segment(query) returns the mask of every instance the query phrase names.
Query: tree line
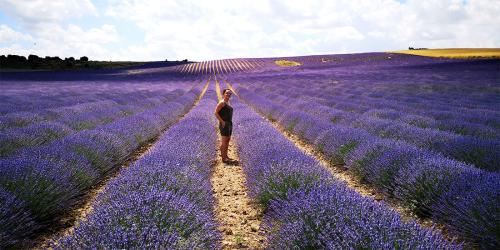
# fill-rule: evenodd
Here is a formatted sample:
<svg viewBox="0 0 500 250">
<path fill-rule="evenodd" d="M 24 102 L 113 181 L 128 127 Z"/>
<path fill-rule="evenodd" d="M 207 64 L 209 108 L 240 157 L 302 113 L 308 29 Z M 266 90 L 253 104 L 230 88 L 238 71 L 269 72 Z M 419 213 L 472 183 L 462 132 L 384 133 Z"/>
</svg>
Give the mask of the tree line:
<svg viewBox="0 0 500 250">
<path fill-rule="evenodd" d="M 76 60 L 74 57 L 69 57 L 62 59 L 57 56 L 48 56 L 42 57 L 35 55 L 29 55 L 28 57 L 17 55 L 7 55 L 0 55 L 0 70 L 8 70 L 12 69 L 17 70 L 66 70 L 89 69 L 115 68 L 139 65 L 146 63 L 144 62 L 120 61 L 97 61 L 89 60 L 88 56 L 83 56 Z M 188 59 L 172 61 L 166 59 L 163 63 L 164 66 L 172 66 L 189 63 Z"/>
<path fill-rule="evenodd" d="M 73 57 L 69 57 L 62 59 L 57 56 L 50 56 L 40 57 L 36 55 L 30 55 L 26 58 L 25 56 L 16 55 L 12 55 L 0 55 L 0 64 L 1 68 L 16 69 L 69 69 L 77 67 L 81 67 L 88 68 L 92 66 L 89 62 L 89 58 L 85 56 L 80 57 L 78 60 Z"/>
</svg>

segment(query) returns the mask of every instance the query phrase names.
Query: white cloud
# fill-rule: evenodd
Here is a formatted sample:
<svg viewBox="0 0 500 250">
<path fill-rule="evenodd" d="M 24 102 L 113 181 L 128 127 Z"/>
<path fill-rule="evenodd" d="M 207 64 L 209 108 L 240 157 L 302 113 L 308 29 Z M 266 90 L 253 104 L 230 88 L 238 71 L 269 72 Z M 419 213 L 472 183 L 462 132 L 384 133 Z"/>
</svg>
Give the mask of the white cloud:
<svg viewBox="0 0 500 250">
<path fill-rule="evenodd" d="M 410 0 L 403 2 L 392 0 L 325 0 L 305 1 L 301 0 L 269 1 L 264 0 L 242 1 L 221 0 L 207 1 L 186 0 L 182 1 L 164 0 L 108 0 L 107 7 L 98 11 L 89 0 L 75 1 L 21 1 L 7 0 L 0 3 L 0 7 L 16 18 L 28 31 L 30 36 L 46 51 L 54 48 L 51 54 L 59 54 L 58 46 L 66 53 L 76 54 L 85 52 L 100 59 L 145 60 L 182 59 L 206 60 L 220 58 L 282 56 L 327 53 L 394 50 L 410 46 L 423 47 L 500 47 L 500 2 L 495 0 Z M 102 25 L 92 28 L 84 29 L 74 24 L 65 24 L 72 17 L 106 18 L 113 25 Z M 134 25 L 144 33 L 132 43 L 119 32 L 123 21 Z"/>
<path fill-rule="evenodd" d="M 51 22 L 56 22 L 70 18 L 81 17 L 85 15 L 97 15 L 97 12 L 94 6 L 90 0 L 14 0 L 2 0 L 0 3 L 0 9 L 6 12 L 10 16 L 19 21 L 23 25 L 28 28 L 36 28 L 36 25 L 40 23 Z"/>
<path fill-rule="evenodd" d="M 33 39 L 30 35 L 21 33 L 14 30 L 8 26 L 3 24 L 1 25 L 0 26 L 0 43 L 10 43 L 24 41 L 32 41 Z"/>
<path fill-rule="evenodd" d="M 28 56 L 30 54 L 34 54 L 32 50 L 33 49 L 27 48 L 18 44 L 12 44 L 10 45 L 5 47 L 1 47 L 0 50 L 0 55 L 7 55 L 11 54 Z"/>
<path fill-rule="evenodd" d="M 129 48 L 144 53 L 153 58 L 160 58 L 164 57 L 202 59 L 233 57 L 270 56 L 349 51 L 375 51 L 401 49 L 409 46 L 426 47 L 488 47 L 500 45 L 499 36 L 495 30 L 500 30 L 500 20 L 494 13 L 499 13 L 500 2 L 472 0 L 466 3 L 460 0 L 411 0 L 404 3 L 392 0 L 362 1 L 364 0 L 314 1 L 291 0 L 285 1 L 199 1 L 125 0 L 120 1 L 114 0 L 106 11 L 109 16 L 133 21 L 146 32 L 144 46 Z"/>
<path fill-rule="evenodd" d="M 104 60 L 109 58 L 114 52 L 108 49 L 105 45 L 119 41 L 119 36 L 114 26 L 109 25 L 105 25 L 98 27 L 85 30 L 73 24 L 63 26 L 53 23 L 44 23 L 37 26 L 41 29 L 36 32 L 37 35 L 34 39 L 28 36 L 31 42 L 29 46 L 23 46 L 17 42 L 5 47 L 0 48 L 0 54 L 18 54 L 22 55 L 35 54 L 41 56 L 47 56 L 74 57 L 87 56 L 92 59 L 98 58 Z M 2 29 L 0 26 L 0 39 L 2 36 Z M 26 35 L 19 33 L 21 37 Z"/>
<path fill-rule="evenodd" d="M 112 43 L 119 41 L 119 36 L 114 25 L 107 24 L 86 29 L 67 21 L 69 19 L 85 17 L 89 16 L 93 18 L 98 17 L 98 12 L 90 0 L 53 0 L 49 1 L 37 0 L 28 1 L 26 0 L 5 0 L 0 2 L 0 7 L 9 16 L 18 22 L 20 27 L 27 32 L 14 31 L 6 25 L 0 26 L 0 41 L 4 41 L 3 37 L 8 37 L 11 44 L 0 49 L 0 54 L 19 54 L 27 56 L 29 54 L 36 54 L 40 56 L 50 56 L 71 57 L 88 56 L 91 58 L 108 59 L 113 52 L 106 48 L 106 45 Z M 27 40 L 33 42 L 24 46 L 20 44 L 22 40 Z"/>
</svg>

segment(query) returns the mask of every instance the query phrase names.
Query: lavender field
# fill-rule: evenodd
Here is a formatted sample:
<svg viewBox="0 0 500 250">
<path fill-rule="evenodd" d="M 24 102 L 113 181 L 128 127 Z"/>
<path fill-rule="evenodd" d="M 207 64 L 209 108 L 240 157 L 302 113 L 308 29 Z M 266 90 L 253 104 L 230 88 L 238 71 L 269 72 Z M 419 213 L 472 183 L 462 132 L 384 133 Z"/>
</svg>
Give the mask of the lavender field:
<svg viewBox="0 0 500 250">
<path fill-rule="evenodd" d="M 391 53 L 360 53 L 277 58 L 254 58 L 214 60 L 168 67 L 154 63 L 120 69 L 76 71 L 0 72 L 0 248 L 111 249 L 226 249 L 253 246 L 260 249 L 499 249 L 500 242 L 500 59 L 455 59 Z M 249 234 L 229 232 L 216 208 L 221 202 L 214 195 L 213 171 L 218 152 L 217 120 L 213 114 L 223 88 L 235 92 L 230 102 L 234 109 L 233 146 L 243 173 L 242 187 L 252 202 L 249 206 L 260 211 L 254 219 L 258 225 L 242 222 Z M 265 239 L 251 245 L 251 234 L 260 235 Z M 234 213 L 247 213 L 245 208 L 237 208 Z M 227 239 L 234 240 L 236 245 L 227 244 Z"/>
</svg>

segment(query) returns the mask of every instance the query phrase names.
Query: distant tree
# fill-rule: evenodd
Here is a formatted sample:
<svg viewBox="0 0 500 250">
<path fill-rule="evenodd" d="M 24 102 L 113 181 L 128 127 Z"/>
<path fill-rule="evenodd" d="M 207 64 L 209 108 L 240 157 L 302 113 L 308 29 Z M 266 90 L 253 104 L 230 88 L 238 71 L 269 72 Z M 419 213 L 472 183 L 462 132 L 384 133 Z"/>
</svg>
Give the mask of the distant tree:
<svg viewBox="0 0 500 250">
<path fill-rule="evenodd" d="M 7 60 L 15 62 L 25 62 L 27 61 L 26 57 L 17 55 L 8 55 L 7 58 Z"/>
<path fill-rule="evenodd" d="M 7 57 L 5 55 L 1 55 L 0 58 L 0 67 L 6 67 L 7 61 Z"/>
<path fill-rule="evenodd" d="M 28 61 L 32 62 L 37 61 L 41 59 L 40 57 L 36 55 L 30 54 L 28 57 Z"/>
<path fill-rule="evenodd" d="M 414 48 L 413 47 L 409 47 L 408 50 L 414 50 Z"/>
<path fill-rule="evenodd" d="M 62 59 L 60 57 L 56 56 L 53 57 L 47 56 L 46 55 L 45 60 L 50 61 L 62 61 Z"/>
<path fill-rule="evenodd" d="M 74 57 L 73 60 L 65 60 L 65 67 L 68 68 L 72 68 L 74 65 Z"/>
<path fill-rule="evenodd" d="M 184 60 L 181 61 L 183 62 L 188 62 L 188 59 L 184 59 Z"/>
<path fill-rule="evenodd" d="M 168 59 L 165 59 L 165 62 L 168 62 Z"/>
<path fill-rule="evenodd" d="M 39 68 L 43 60 L 43 59 L 35 55 L 30 54 L 28 57 L 29 68 L 34 69 Z"/>
<path fill-rule="evenodd" d="M 24 66 L 22 65 L 26 65 L 27 61 L 26 57 L 17 55 L 10 55 L 10 54 L 3 58 L 2 61 L 1 65 L 2 67 L 11 68 L 19 68 Z"/>
<path fill-rule="evenodd" d="M 86 62 L 90 59 L 87 58 L 89 57 L 84 56 L 80 57 L 80 61 L 85 62 Z"/>
<path fill-rule="evenodd" d="M 75 61 L 75 58 L 73 57 L 68 57 L 70 58 L 65 58 L 65 61 Z"/>
</svg>

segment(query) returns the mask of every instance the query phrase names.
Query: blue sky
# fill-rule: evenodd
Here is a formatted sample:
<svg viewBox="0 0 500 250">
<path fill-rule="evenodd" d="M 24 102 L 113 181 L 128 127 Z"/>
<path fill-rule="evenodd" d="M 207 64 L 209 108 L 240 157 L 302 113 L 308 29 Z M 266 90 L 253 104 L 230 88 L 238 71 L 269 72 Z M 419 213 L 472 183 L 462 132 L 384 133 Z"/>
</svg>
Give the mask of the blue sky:
<svg viewBox="0 0 500 250">
<path fill-rule="evenodd" d="M 225 58 L 282 56 L 398 50 L 409 46 L 437 48 L 454 47 L 500 47 L 500 0 L 408 0 L 404 1 L 388 0 L 324 0 L 306 1 L 300 0 L 272 1 L 260 0 L 244 1 L 216 0 L 212 1 L 124 0 L 0 0 L 0 54 L 9 54 L 72 57 L 87 56 L 92 59 L 103 60 L 174 60 L 178 59 L 205 60 Z"/>
</svg>

